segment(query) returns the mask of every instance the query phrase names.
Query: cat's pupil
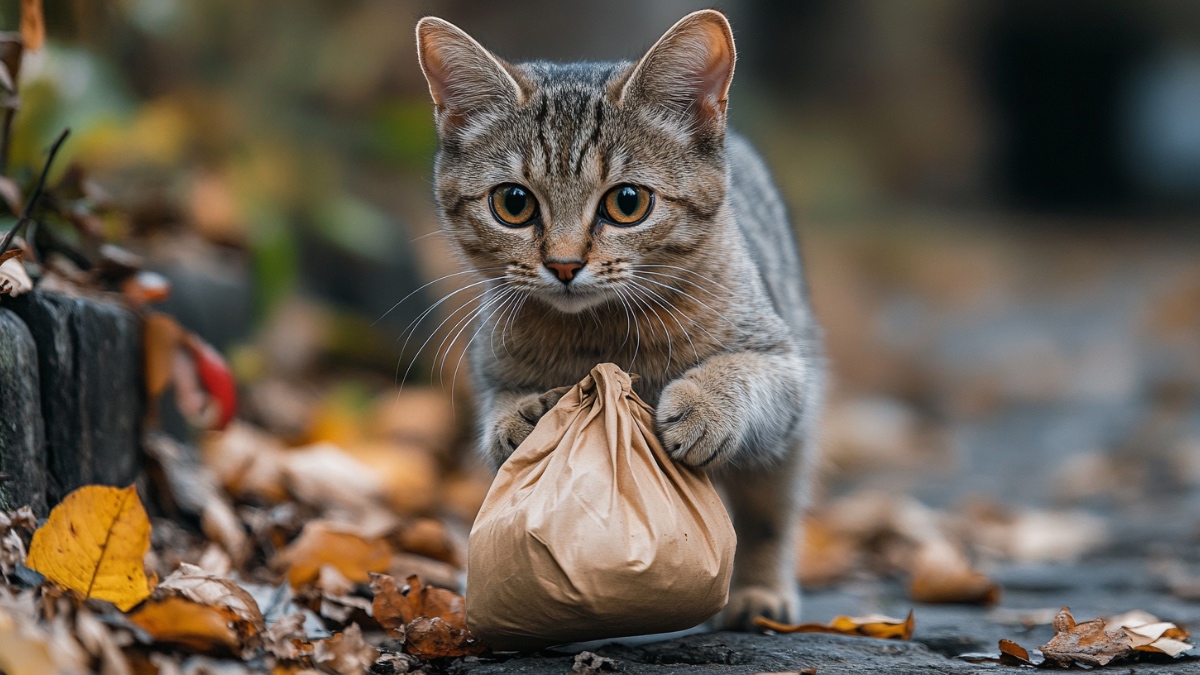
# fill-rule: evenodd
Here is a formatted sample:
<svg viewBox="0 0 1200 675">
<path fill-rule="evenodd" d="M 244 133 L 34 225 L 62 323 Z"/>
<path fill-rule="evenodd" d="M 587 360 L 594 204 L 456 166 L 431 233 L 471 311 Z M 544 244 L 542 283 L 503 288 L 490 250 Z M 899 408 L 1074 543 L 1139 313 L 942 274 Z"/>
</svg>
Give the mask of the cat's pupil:
<svg viewBox="0 0 1200 675">
<path fill-rule="evenodd" d="M 637 210 L 639 203 L 639 197 L 637 191 L 633 188 L 628 186 L 619 189 L 616 196 L 616 204 L 619 209 L 624 215 L 629 216 L 633 215 Z"/>
<path fill-rule="evenodd" d="M 519 215 L 526 209 L 528 197 L 525 191 L 520 188 L 514 187 L 507 189 L 504 198 L 504 206 L 508 213 L 515 215 Z"/>
</svg>

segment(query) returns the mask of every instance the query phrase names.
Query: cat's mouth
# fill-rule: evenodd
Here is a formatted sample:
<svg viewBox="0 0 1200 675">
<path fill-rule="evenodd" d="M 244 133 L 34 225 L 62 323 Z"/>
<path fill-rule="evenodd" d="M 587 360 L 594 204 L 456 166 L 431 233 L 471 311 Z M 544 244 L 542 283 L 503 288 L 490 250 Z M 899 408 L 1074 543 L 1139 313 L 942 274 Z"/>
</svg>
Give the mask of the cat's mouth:
<svg viewBox="0 0 1200 675">
<path fill-rule="evenodd" d="M 609 300 L 609 294 L 605 290 L 591 285 L 573 283 L 568 285 L 559 284 L 555 287 L 551 287 L 539 289 L 538 297 L 552 307 L 562 312 L 573 314 L 581 312 L 604 303 Z"/>
</svg>

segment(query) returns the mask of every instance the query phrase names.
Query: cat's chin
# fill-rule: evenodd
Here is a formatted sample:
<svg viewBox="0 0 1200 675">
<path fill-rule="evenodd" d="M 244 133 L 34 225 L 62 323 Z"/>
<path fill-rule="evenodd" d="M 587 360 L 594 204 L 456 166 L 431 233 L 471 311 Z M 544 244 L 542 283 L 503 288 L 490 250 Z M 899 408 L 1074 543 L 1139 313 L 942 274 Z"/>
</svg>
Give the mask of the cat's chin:
<svg viewBox="0 0 1200 675">
<path fill-rule="evenodd" d="M 556 292 L 539 294 L 538 298 L 555 310 L 568 314 L 577 314 L 607 302 L 608 298 L 605 293 L 597 292 Z"/>
</svg>

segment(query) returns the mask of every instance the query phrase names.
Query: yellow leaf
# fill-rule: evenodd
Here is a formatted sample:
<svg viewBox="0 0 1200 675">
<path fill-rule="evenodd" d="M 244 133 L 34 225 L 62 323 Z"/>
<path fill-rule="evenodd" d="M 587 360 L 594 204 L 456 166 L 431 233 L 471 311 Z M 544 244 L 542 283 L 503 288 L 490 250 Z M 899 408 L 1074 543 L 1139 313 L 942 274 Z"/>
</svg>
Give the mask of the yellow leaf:
<svg viewBox="0 0 1200 675">
<path fill-rule="evenodd" d="M 788 625 L 760 617 L 754 619 L 754 625 L 779 633 L 826 633 L 887 639 L 910 640 L 914 629 L 914 613 L 910 610 L 907 618 L 902 620 L 880 615 L 874 615 L 859 617 L 837 616 L 828 624 L 809 623 Z"/>
<path fill-rule="evenodd" d="M 371 572 L 384 572 L 389 568 L 393 551 L 384 539 L 376 538 L 367 539 L 351 532 L 341 531 L 331 524 L 320 521 L 312 521 L 305 525 L 299 537 L 280 553 L 274 562 L 275 566 L 286 570 L 288 580 L 293 588 L 299 588 L 316 580 L 323 565 L 330 565 L 352 582 L 362 583 L 369 581 Z"/>
<path fill-rule="evenodd" d="M 239 653 L 243 642 L 236 629 L 244 625 L 233 610 L 224 607 L 203 605 L 182 597 L 172 595 L 159 599 L 153 600 L 129 615 L 131 621 L 151 635 L 156 641 L 178 646 L 197 653 L 232 655 Z"/>
<path fill-rule="evenodd" d="M 150 595 L 151 584 L 145 573 L 143 560 L 150 546 L 150 523 L 134 487 L 120 488 L 91 485 L 75 490 L 53 509 L 46 523 L 34 533 L 26 565 L 36 570 L 58 585 L 79 593 L 86 598 L 95 598 L 111 602 L 123 611 L 127 611 Z"/>
<path fill-rule="evenodd" d="M 20 29 L 25 49 L 29 51 L 36 51 L 43 45 L 45 34 L 45 28 L 43 15 L 42 0 L 22 0 L 20 18 Z"/>
</svg>

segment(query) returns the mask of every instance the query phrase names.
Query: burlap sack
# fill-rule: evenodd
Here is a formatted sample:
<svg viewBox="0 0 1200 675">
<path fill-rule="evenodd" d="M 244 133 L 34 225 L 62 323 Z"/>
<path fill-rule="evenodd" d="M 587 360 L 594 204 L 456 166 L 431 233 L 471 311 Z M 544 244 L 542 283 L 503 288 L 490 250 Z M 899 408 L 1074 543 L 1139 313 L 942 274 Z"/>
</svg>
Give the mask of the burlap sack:
<svg viewBox="0 0 1200 675">
<path fill-rule="evenodd" d="M 631 377 L 612 364 L 601 364 L 561 399 L 502 467 L 470 532 L 465 613 L 470 630 L 497 649 L 532 649 L 560 643 L 672 631 L 692 627 L 715 615 L 726 603 L 736 541 L 731 521 L 709 479 L 702 473 L 675 464 L 663 450 L 653 432 L 652 410 L 631 389 Z"/>
</svg>

